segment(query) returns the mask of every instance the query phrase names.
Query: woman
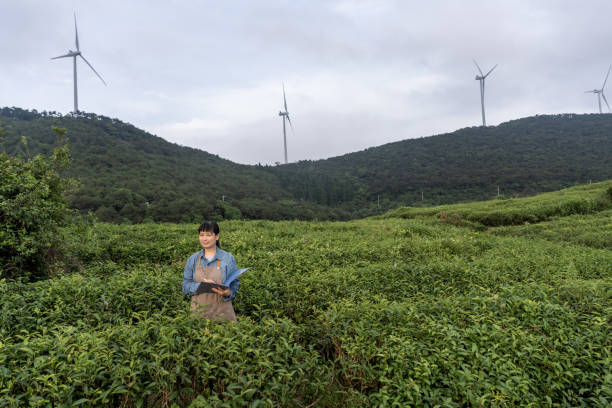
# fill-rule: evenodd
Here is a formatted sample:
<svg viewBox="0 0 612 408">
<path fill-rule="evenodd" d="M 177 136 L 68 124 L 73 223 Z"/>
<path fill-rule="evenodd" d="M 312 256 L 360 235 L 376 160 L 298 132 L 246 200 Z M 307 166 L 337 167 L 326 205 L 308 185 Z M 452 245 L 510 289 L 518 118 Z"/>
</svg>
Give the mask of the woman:
<svg viewBox="0 0 612 408">
<path fill-rule="evenodd" d="M 191 310 L 196 311 L 200 316 L 215 320 L 227 320 L 236 321 L 232 301 L 236 296 L 239 286 L 239 279 L 232 281 L 227 289 L 212 287 L 213 293 L 197 293 L 201 282 L 223 284 L 228 277 L 238 269 L 233 255 L 219 248 L 219 225 L 213 221 L 207 221 L 199 226 L 199 240 L 203 249 L 190 256 L 185 266 L 182 286 L 182 290 L 185 295 L 191 295 Z"/>
</svg>

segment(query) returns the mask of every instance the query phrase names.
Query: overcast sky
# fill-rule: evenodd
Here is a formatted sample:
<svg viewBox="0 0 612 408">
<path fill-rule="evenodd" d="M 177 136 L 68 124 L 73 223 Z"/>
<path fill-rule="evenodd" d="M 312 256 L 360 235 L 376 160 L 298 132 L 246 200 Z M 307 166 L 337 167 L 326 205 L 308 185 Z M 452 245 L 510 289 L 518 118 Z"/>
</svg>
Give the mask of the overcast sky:
<svg viewBox="0 0 612 408">
<path fill-rule="evenodd" d="M 489 125 L 538 114 L 598 112 L 596 95 L 584 91 L 601 87 L 612 60 L 612 0 L 411 1 L 407 0 L 119 0 L 0 0 L 0 105 L 68 113 L 73 109 L 72 58 L 49 60 L 75 49 L 73 11 L 77 14 L 80 47 L 85 57 L 108 83 L 106 87 L 82 60 L 78 61 L 79 109 L 120 119 L 177 144 L 199 148 L 239 163 L 272 163 L 283 160 L 281 107 L 283 82 L 294 130 L 287 133 L 289 161 L 326 158 L 390 142 L 448 132 L 481 123 L 480 96 L 473 57 L 485 72 L 499 64 L 486 81 L 486 117 Z"/>
</svg>

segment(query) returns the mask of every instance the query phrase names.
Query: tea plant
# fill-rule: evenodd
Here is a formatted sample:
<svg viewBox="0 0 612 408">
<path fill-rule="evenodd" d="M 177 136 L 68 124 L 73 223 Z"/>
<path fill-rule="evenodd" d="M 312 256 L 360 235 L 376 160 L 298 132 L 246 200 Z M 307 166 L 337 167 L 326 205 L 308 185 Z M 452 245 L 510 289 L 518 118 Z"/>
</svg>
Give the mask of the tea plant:
<svg viewBox="0 0 612 408">
<path fill-rule="evenodd" d="M 414 208 L 406 207 L 391 211 L 381 218 L 390 217 L 413 218 L 417 217 L 438 215 L 450 222 L 464 220 L 475 222 L 488 226 L 517 225 L 525 223 L 532 223 L 545 221 L 557 216 L 565 216 L 577 214 L 592 214 L 603 210 L 612 208 L 612 180 L 598 183 L 578 186 L 555 192 L 542 194 L 533 197 L 502 200 L 496 200 L 465 204 L 457 204 L 427 208 Z"/>
<path fill-rule="evenodd" d="M 81 261 L 81 270 L 36 283 L 0 279 L 0 406 L 242 407 L 444 406 L 584 406 L 607 407 L 612 404 L 612 250 L 592 242 L 605 242 L 610 210 L 575 206 L 566 217 L 552 210 L 543 222 L 526 225 L 488 228 L 480 222 L 499 210 L 506 220 L 537 208 L 537 196 L 498 210 L 496 202 L 460 206 L 462 213 L 479 215 L 471 221 L 451 218 L 458 213 L 450 207 L 441 219 L 439 210 L 409 218 L 367 219 L 343 223 L 315 222 L 226 221 L 221 224 L 221 246 L 234 254 L 239 266 L 251 268 L 243 277 L 234 306 L 240 320 L 235 324 L 214 323 L 192 318 L 180 289 L 184 261 L 199 248 L 196 224 L 84 225 L 65 229 L 71 255 Z M 557 208 L 559 196 L 604 202 L 609 182 L 542 196 L 541 207 Z"/>
<path fill-rule="evenodd" d="M 554 218 L 549 221 L 536 224 L 521 226 L 502 227 L 497 230 L 493 231 L 496 235 L 505 235 L 535 238 L 544 238 L 548 240 L 592 247 L 612 250 L 612 210 L 608 210 L 597 213 L 592 216 L 578 215 L 574 215 L 566 217 Z"/>
</svg>

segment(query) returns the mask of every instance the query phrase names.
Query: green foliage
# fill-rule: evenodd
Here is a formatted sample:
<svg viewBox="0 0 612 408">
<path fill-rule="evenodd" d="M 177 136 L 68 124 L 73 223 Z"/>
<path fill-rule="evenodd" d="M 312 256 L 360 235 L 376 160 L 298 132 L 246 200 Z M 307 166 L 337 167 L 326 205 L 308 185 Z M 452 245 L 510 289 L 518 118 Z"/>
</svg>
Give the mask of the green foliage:
<svg viewBox="0 0 612 408">
<path fill-rule="evenodd" d="M 607 249 L 612 250 L 612 210 L 606 210 L 590 216 L 586 215 L 574 215 L 566 217 L 555 217 L 550 221 L 520 226 L 501 227 L 493 232 L 497 235 L 504 236 L 517 236 L 527 238 L 544 238 L 550 241 L 564 242 L 576 245 L 581 245 L 596 248 Z"/>
<path fill-rule="evenodd" d="M 50 154 L 55 142 L 54 135 L 48 128 L 52 125 L 66 128 L 71 136 L 72 163 L 66 174 L 79 178 L 80 186 L 66 197 L 71 208 L 94 213 L 100 221 L 118 223 L 139 223 L 147 219 L 159 222 L 196 222 L 205 219 L 230 219 L 271 217 L 269 219 L 348 219 L 348 213 L 310 202 L 289 207 L 282 202 L 293 199 L 292 195 L 280 186 L 278 178 L 259 166 L 240 165 L 200 150 L 176 145 L 115 119 L 81 112 L 77 115 L 62 116 L 52 112 L 44 113 L 30 112 L 15 108 L 2 108 L 0 118 L 10 132 L 5 137 L 6 150 L 14 154 L 25 150 L 19 140 L 22 135 L 28 135 L 28 149 L 35 153 Z"/>
<path fill-rule="evenodd" d="M 88 406 L 168 406 L 176 404 L 185 405 L 197 396 L 199 400 L 215 405 L 242 406 L 251 403 L 266 407 L 289 406 L 304 401 L 311 401 L 322 391 L 330 374 L 318 354 L 299 344 L 299 332 L 294 324 L 286 320 L 264 320 L 255 324 L 247 318 L 235 325 L 217 325 L 194 318 L 183 312 L 172 317 L 157 313 L 146 314 L 132 313 L 132 324 L 111 326 L 97 332 L 89 332 L 87 326 L 80 324 L 57 327 L 42 335 L 20 335 L 21 344 L 9 343 L 2 348 L 2 357 L 11 356 L 0 361 L 3 370 L 15 373 L 9 378 L 0 374 L 1 397 L 6 406 L 42 406 L 57 405 L 74 406 L 84 403 Z"/>
<path fill-rule="evenodd" d="M 609 407 L 612 403 L 612 335 L 612 250 L 571 235 L 580 230 L 603 239 L 611 212 L 574 206 L 571 214 L 528 225 L 488 228 L 478 222 L 449 220 L 436 213 L 408 218 L 382 218 L 346 222 L 222 221 L 221 246 L 233 253 L 240 266 L 249 266 L 234 304 L 239 320 L 236 324 L 214 323 L 191 318 L 180 288 L 184 261 L 199 248 L 196 224 L 159 224 L 119 225 L 95 223 L 66 226 L 64 230 L 72 256 L 82 261 L 82 270 L 42 282 L 0 281 L 0 405 L 13 407 L 63 405 L 147 407 L 167 406 L 226 407 L 257 406 L 267 407 L 534 406 L 580 406 Z M 587 190 L 567 189 L 555 197 L 582 195 L 588 203 L 608 193 L 604 182 Z M 461 206 L 461 210 L 485 217 L 486 211 L 516 213 L 514 205 L 501 210 L 492 202 Z M 528 204 L 508 199 L 523 210 L 538 208 L 535 197 Z M 541 195 L 540 207 L 549 208 L 555 196 Z"/>
<path fill-rule="evenodd" d="M 611 179 L 610 152 L 612 148 L 612 117 L 608 115 L 567 115 L 543 115 L 515 120 L 495 126 L 464 128 L 451 133 L 395 142 L 324 160 L 304 161 L 288 165 L 266 168 L 273 174 L 278 175 L 282 187 L 290 191 L 298 199 L 310 200 L 325 205 L 332 205 L 357 213 L 357 217 L 373 215 L 401 206 L 435 205 L 493 199 L 499 193 L 508 197 L 527 196 L 589 182 Z M 399 139 L 403 135 L 393 135 Z"/>
<path fill-rule="evenodd" d="M 543 293 L 534 299 L 519 287 L 505 288 L 498 293 L 477 290 L 465 297 L 440 298 L 436 301 L 392 302 L 381 300 L 354 302 L 340 302 L 333 305 L 321 319 L 322 331 L 328 335 L 330 352 L 334 354 L 343 374 L 340 380 L 344 386 L 366 395 L 368 406 L 545 406 L 551 403 L 563 406 L 604 405 L 609 396 L 606 375 L 609 371 L 610 350 L 605 341 L 610 331 L 603 317 L 579 314 Z"/>
<path fill-rule="evenodd" d="M 54 112 L 30 112 L 15 108 L 2 108 L 0 118 L 10 132 L 5 135 L 3 145 L 10 154 L 26 153 L 19 137 L 28 135 L 28 149 L 33 153 L 49 154 L 54 146 L 54 134 L 48 130 L 50 125 L 65 127 L 71 133 L 73 162 L 67 174 L 80 178 L 81 186 L 68 196 L 69 205 L 84 212 L 94 212 L 100 221 L 118 223 L 150 220 L 158 222 L 194 222 L 204 219 L 346 220 L 379 214 L 401 206 L 427 206 L 498 198 L 522 197 L 575 185 L 612 178 L 609 154 L 612 149 L 612 120 L 609 115 L 557 115 L 526 118 L 491 127 L 473 127 L 442 135 L 396 142 L 325 160 L 307 161 L 277 166 L 254 166 L 240 165 L 202 151 L 172 144 L 116 119 L 90 114 L 62 116 Z M 498 222 L 498 215 L 492 213 L 490 223 Z"/>
<path fill-rule="evenodd" d="M 425 208 L 404 207 L 388 212 L 382 218 L 412 218 L 438 216 L 446 222 L 456 223 L 462 220 L 487 226 L 519 225 L 525 223 L 536 223 L 552 219 L 553 217 L 566 216 L 577 214 L 592 214 L 603 210 L 612 208 L 612 200 L 610 193 L 612 186 L 612 181 L 604 181 L 604 182 L 578 186 L 551 193 L 542 194 L 534 197 L 504 200 L 497 200 L 463 204 L 457 204 Z"/>
<path fill-rule="evenodd" d="M 67 210 L 66 203 L 62 195 L 69 181 L 61 176 L 61 172 L 69 166 L 70 162 L 68 146 L 66 140 L 60 140 L 60 144 L 48 158 L 41 155 L 31 158 L 12 157 L 5 153 L 0 153 L 0 218 L 2 225 L 0 232 L 0 267 L 2 271 L 0 277 L 16 278 L 21 277 L 28 279 L 44 276 L 49 273 L 49 265 L 57 255 L 59 243 L 58 227 L 63 225 Z M 54 128 L 58 135 L 63 136 L 66 130 Z M 27 144 L 24 140 L 24 145 L 27 151 Z"/>
</svg>

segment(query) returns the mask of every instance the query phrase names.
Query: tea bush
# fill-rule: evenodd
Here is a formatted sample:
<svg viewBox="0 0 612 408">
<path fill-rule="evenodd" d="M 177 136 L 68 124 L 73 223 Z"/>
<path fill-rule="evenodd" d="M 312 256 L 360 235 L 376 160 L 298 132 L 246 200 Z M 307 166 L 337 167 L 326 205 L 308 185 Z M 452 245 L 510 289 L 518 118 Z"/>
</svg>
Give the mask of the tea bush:
<svg viewBox="0 0 612 408">
<path fill-rule="evenodd" d="M 442 218 L 438 212 L 413 218 L 368 219 L 344 223 L 316 222 L 225 221 L 221 225 L 221 246 L 234 254 L 239 266 L 251 269 L 241 277 L 241 287 L 234 304 L 239 320 L 236 324 L 211 323 L 190 317 L 187 297 L 181 294 L 182 271 L 187 257 L 199 249 L 196 224 L 84 225 L 64 229 L 72 256 L 81 260 L 81 270 L 36 283 L 0 279 L 0 406 L 240 407 L 245 406 L 279 407 L 460 406 L 580 406 L 609 407 L 612 403 L 612 250 L 571 237 L 578 230 L 604 241 L 610 210 L 554 217 L 537 224 L 490 229 Z M 586 200 L 606 194 L 606 183 L 584 193 Z M 482 202 L 464 211 L 482 212 Z M 541 205 L 550 205 L 546 195 Z"/>
<path fill-rule="evenodd" d="M 182 278 L 174 268 L 143 264 L 126 271 L 118 271 L 112 275 L 100 276 L 75 274 L 32 284 L 14 282 L 0 281 L 0 334 L 9 335 L 24 331 L 31 333 L 59 325 L 72 325 L 76 322 L 86 323 L 92 328 L 107 324 L 129 324 L 134 313 L 144 312 L 151 313 L 159 312 L 173 314 L 184 307 L 184 300 L 179 290 Z"/>
<path fill-rule="evenodd" d="M 504 236 L 505 235 L 534 238 L 538 237 L 553 241 L 604 249 L 612 250 L 612 210 L 608 210 L 597 213 L 592 216 L 576 215 L 551 219 L 550 221 L 534 224 L 521 226 L 503 227 L 493 231 L 496 235 Z"/>
<path fill-rule="evenodd" d="M 322 331 L 328 336 L 328 344 L 340 367 L 342 384 L 363 394 L 371 406 L 410 406 L 511 405 L 543 406 L 548 405 L 574 406 L 584 404 L 604 406 L 610 397 L 610 365 L 609 322 L 597 315 L 586 319 L 568 308 L 543 300 L 533 301 L 511 287 L 498 294 L 484 292 L 478 296 L 439 299 L 434 303 L 428 300 L 417 302 L 389 302 L 382 300 L 338 303 L 331 306 L 321 319 Z"/>
<path fill-rule="evenodd" d="M 533 223 L 545 221 L 557 216 L 565 216 L 577 214 L 592 214 L 603 210 L 612 208 L 612 180 L 593 184 L 577 186 L 556 192 L 541 194 L 533 197 L 503 200 L 495 200 L 476 203 L 447 205 L 428 208 L 415 208 L 405 207 L 393 210 L 380 218 L 409 218 L 433 216 L 441 216 L 450 222 L 454 220 L 465 220 L 482 224 L 488 226 L 519 225 L 525 223 Z"/>
<path fill-rule="evenodd" d="M 300 401 L 311 401 L 328 387 L 331 373 L 318 354 L 299 344 L 299 328 L 287 320 L 264 320 L 255 324 L 247 318 L 236 324 L 215 324 L 190 317 L 185 311 L 172 317 L 157 312 L 146 317 L 134 312 L 134 323 L 129 325 L 114 325 L 92 333 L 86 323 L 78 322 L 73 326 L 61 326 L 40 334 L 26 334 L 18 336 L 20 343 L 4 343 L 0 357 L 0 399 L 10 406 L 86 405 L 91 406 L 168 406 L 172 404 L 184 405 L 198 395 L 239 406 L 250 403 L 268 407 L 292 406 Z"/>
</svg>

